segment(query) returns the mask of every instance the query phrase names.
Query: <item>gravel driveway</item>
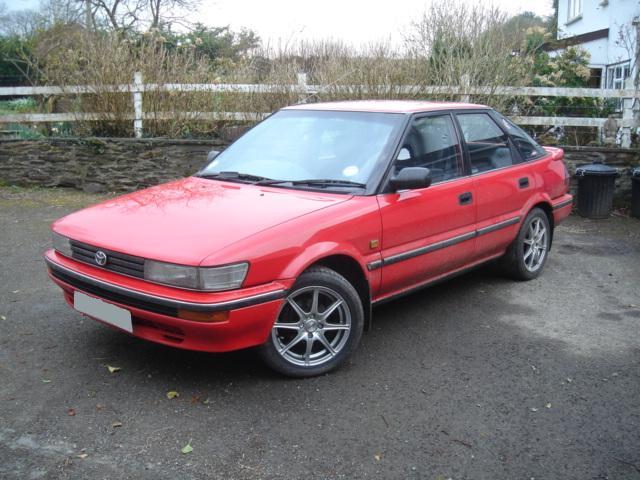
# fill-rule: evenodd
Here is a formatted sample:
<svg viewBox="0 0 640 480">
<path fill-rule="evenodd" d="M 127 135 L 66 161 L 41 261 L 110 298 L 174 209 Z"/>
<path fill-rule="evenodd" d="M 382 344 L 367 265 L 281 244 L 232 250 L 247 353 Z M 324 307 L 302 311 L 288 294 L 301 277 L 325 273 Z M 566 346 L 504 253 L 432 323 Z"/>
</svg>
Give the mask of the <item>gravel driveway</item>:
<svg viewBox="0 0 640 480">
<path fill-rule="evenodd" d="M 533 282 L 517 283 L 502 278 L 489 267 L 375 309 L 374 330 L 366 334 L 353 360 L 334 374 L 306 380 L 283 379 L 268 371 L 251 351 L 214 355 L 180 351 L 139 341 L 84 318 L 66 305 L 58 288 L 48 280 L 40 254 L 49 246 L 48 224 L 58 217 L 99 198 L 63 190 L 27 190 L 2 187 L 0 195 L 0 478 L 124 478 L 173 479 L 182 478 L 261 479 L 279 478 L 538 479 L 640 479 L 640 220 L 617 217 L 598 222 L 572 217 L 558 229 L 545 274 Z M 189 444 L 191 453 L 180 451 Z M 179 393 L 169 400 L 167 392 Z"/>
</svg>

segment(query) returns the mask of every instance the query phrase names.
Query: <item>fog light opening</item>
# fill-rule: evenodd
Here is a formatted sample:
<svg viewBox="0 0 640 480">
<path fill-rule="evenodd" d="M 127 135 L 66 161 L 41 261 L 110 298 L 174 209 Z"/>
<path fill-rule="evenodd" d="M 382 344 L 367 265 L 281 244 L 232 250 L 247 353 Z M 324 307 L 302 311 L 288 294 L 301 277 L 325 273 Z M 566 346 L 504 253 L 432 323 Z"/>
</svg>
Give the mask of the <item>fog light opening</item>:
<svg viewBox="0 0 640 480">
<path fill-rule="evenodd" d="M 198 322 L 209 323 L 218 323 L 227 321 L 230 313 L 226 311 L 208 312 L 196 311 L 185 309 L 178 309 L 178 317 L 182 319 Z"/>
</svg>

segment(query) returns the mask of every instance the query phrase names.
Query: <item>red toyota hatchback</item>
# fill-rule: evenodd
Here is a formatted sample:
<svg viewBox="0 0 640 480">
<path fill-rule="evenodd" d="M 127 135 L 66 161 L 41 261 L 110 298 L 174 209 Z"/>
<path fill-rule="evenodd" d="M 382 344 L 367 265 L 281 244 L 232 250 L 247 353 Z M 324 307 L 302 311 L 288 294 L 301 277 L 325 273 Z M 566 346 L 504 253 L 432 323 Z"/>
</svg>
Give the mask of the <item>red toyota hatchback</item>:
<svg viewBox="0 0 640 480">
<path fill-rule="evenodd" d="M 482 105 L 397 101 L 367 101 L 301 105 L 282 109 L 246 133 L 194 176 L 116 198 L 67 216 L 53 223 L 53 248 L 44 254 L 51 278 L 63 289 L 66 301 L 83 314 L 144 339 L 186 349 L 217 352 L 256 347 L 268 365 L 287 376 L 309 376 L 324 373 L 340 365 L 356 349 L 364 329 L 371 323 L 371 307 L 499 257 L 513 278 L 527 280 L 539 276 L 548 257 L 554 227 L 570 213 L 572 201 L 562 150 L 541 146 L 508 119 Z"/>
</svg>

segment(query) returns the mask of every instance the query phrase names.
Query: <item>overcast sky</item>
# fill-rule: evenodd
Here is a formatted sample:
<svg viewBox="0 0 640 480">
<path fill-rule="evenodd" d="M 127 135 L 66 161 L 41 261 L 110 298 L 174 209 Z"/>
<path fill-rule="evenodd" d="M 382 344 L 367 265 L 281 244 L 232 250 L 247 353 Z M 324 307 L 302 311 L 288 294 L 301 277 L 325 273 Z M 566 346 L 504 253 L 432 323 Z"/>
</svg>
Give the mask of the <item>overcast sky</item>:
<svg viewBox="0 0 640 480">
<path fill-rule="evenodd" d="M 202 0 L 199 12 L 191 15 L 190 20 L 213 26 L 231 25 L 234 29 L 245 27 L 255 30 L 264 40 L 275 46 L 279 43 L 301 38 L 313 39 L 326 38 L 339 39 L 354 45 L 380 40 L 389 40 L 396 42 L 401 39 L 403 30 L 424 11 L 428 0 L 229 0 Z M 477 0 L 481 3 L 498 7 L 510 14 L 532 11 L 539 15 L 546 16 L 552 14 L 552 0 Z M 4 0 L 8 7 L 16 9 L 37 7 L 39 0 Z"/>
<path fill-rule="evenodd" d="M 323 0 L 319 1 L 299 0 L 219 0 L 209 3 L 213 6 L 200 8 L 200 17 L 204 23 L 216 25 L 229 24 L 235 28 L 245 26 L 257 31 L 263 39 L 273 41 L 302 37 L 313 39 L 330 37 L 343 40 L 349 43 L 358 44 L 389 38 L 393 41 L 401 40 L 403 30 L 424 11 L 428 0 Z M 504 0 L 488 1 L 478 0 L 488 6 L 492 4 L 513 15 L 528 10 L 544 16 L 552 14 L 552 0 Z"/>
</svg>

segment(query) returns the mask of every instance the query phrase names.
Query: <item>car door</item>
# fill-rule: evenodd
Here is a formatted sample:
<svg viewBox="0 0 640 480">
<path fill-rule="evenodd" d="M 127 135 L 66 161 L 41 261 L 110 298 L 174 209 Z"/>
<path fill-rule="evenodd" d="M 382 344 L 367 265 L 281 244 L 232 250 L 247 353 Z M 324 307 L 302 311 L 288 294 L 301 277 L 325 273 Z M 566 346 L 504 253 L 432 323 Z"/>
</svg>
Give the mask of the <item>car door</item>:
<svg viewBox="0 0 640 480">
<path fill-rule="evenodd" d="M 520 163 L 521 158 L 507 135 L 487 111 L 456 113 L 466 152 L 468 156 L 476 202 L 477 214 L 477 228 L 476 255 L 477 259 L 489 258 L 503 252 L 516 236 L 523 213 L 523 209 L 535 187 L 535 179 L 529 163 Z"/>
<path fill-rule="evenodd" d="M 473 180 L 468 174 L 452 115 L 448 114 L 432 114 L 414 117 L 404 137 L 400 153 L 392 166 L 390 177 L 406 167 L 425 167 L 431 169 L 432 183 L 430 187 L 396 192 L 385 189 L 378 197 L 383 229 L 381 250 L 382 259 L 377 266 L 382 268 L 381 287 L 378 297 L 383 298 L 424 283 L 462 266 L 473 256 L 476 212 L 473 190 Z"/>
</svg>

